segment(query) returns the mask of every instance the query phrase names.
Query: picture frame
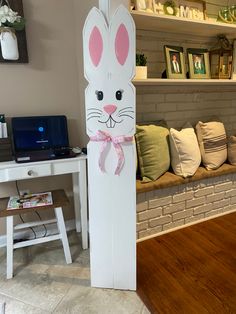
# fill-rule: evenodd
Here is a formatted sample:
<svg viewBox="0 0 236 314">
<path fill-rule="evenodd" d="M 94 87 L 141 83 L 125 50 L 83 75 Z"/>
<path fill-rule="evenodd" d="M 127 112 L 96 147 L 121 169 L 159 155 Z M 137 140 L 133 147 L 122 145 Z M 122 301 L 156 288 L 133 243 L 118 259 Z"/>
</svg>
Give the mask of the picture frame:
<svg viewBox="0 0 236 314">
<path fill-rule="evenodd" d="M 147 12 L 152 13 L 154 12 L 153 1 L 154 0 L 135 0 L 135 9 L 139 11 L 143 11 Z"/>
<path fill-rule="evenodd" d="M 206 20 L 206 2 L 203 0 L 179 0 L 178 4 L 179 8 L 179 17 L 184 18 L 195 20 Z"/>
<path fill-rule="evenodd" d="M 164 47 L 164 51 L 166 62 L 166 70 L 167 78 L 174 79 L 185 79 L 186 77 L 185 58 L 184 59 L 183 47 L 175 46 L 171 46 L 165 45 Z"/>
<path fill-rule="evenodd" d="M 231 78 L 232 80 L 236 80 L 236 39 L 234 39 L 233 44 L 233 58 L 232 69 L 232 73 Z"/>
<path fill-rule="evenodd" d="M 189 67 L 189 75 L 191 79 L 211 79 L 210 68 L 209 53 L 207 49 L 202 49 L 188 48 L 187 51 Z"/>
</svg>

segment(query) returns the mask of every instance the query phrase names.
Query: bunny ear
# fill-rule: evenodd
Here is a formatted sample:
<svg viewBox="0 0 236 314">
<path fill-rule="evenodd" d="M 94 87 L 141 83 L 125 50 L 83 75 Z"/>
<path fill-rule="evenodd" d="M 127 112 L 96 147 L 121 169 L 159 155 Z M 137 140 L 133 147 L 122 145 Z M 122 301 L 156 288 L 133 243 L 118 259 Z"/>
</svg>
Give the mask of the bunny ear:
<svg viewBox="0 0 236 314">
<path fill-rule="evenodd" d="M 119 64 L 123 66 L 127 59 L 129 51 L 130 45 L 128 32 L 124 24 L 122 24 L 124 23 L 120 24 L 119 28 L 118 28 L 115 40 L 115 52 L 117 60 L 119 63 Z"/>
<path fill-rule="evenodd" d="M 105 71 L 105 65 L 107 61 L 108 41 L 108 29 L 106 21 L 101 11 L 94 7 L 89 13 L 85 22 L 83 33 L 83 43 L 84 65 L 84 73 L 87 80 L 89 81 L 98 77 Z"/>
<path fill-rule="evenodd" d="M 122 71 L 122 76 L 124 76 L 130 80 L 134 77 L 135 73 L 135 26 L 132 18 L 128 10 L 122 5 L 120 5 L 112 18 L 109 31 L 110 37 L 110 51 L 112 55 L 110 67 L 112 74 L 119 75 Z"/>
</svg>

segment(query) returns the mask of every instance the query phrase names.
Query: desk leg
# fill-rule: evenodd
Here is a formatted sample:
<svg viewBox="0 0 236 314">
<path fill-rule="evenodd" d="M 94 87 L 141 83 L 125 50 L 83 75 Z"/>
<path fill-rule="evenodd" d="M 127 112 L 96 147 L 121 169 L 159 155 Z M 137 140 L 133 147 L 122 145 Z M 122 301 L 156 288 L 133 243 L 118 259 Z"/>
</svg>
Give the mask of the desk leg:
<svg viewBox="0 0 236 314">
<path fill-rule="evenodd" d="M 82 160 L 81 162 L 80 160 L 80 172 L 78 173 L 73 173 L 73 182 L 74 204 L 75 209 L 76 229 L 78 233 L 80 231 L 80 227 L 79 223 L 81 217 L 81 222 L 82 244 L 82 248 L 87 250 L 88 246 L 88 228 L 87 223 L 88 225 L 87 204 L 87 183 L 86 164 L 86 160 Z M 79 207 L 80 209 L 80 216 L 79 213 Z M 79 202 L 80 199 L 80 204 Z"/>
<path fill-rule="evenodd" d="M 79 173 L 74 173 L 72 174 L 73 182 L 73 189 L 74 203 L 75 219 L 76 227 L 76 231 L 79 232 L 81 231 L 80 222 L 80 210 L 79 187 Z"/>
<path fill-rule="evenodd" d="M 6 216 L 7 228 L 7 279 L 11 279 L 13 276 L 13 216 L 8 216 L 7 218 Z"/>
</svg>

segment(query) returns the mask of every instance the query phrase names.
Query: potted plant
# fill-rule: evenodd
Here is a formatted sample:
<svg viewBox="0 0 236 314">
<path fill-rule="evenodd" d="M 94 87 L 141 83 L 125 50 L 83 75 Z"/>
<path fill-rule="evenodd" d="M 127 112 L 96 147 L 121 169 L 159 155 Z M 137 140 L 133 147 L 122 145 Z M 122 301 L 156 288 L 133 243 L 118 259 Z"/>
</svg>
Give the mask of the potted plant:
<svg viewBox="0 0 236 314">
<path fill-rule="evenodd" d="M 5 1 L 7 5 L 2 5 L 3 1 L 3 0 L 0 3 L 0 40 L 2 53 L 2 57 L 7 60 L 17 60 L 19 57 L 17 38 L 15 32 L 23 30 L 25 26 L 25 20 L 22 16 L 18 15 L 18 12 L 13 11 L 10 7 L 8 0 L 5 0 Z"/>
<path fill-rule="evenodd" d="M 136 72 L 135 79 L 147 79 L 147 68 L 146 63 L 147 65 L 147 59 L 144 54 L 138 53 L 136 53 Z"/>
</svg>

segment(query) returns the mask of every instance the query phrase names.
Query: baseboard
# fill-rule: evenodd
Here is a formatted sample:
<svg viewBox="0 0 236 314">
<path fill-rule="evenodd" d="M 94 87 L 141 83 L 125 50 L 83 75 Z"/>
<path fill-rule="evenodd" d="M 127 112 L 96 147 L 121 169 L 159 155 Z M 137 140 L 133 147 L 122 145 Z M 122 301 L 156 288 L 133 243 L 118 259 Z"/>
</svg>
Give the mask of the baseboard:
<svg viewBox="0 0 236 314">
<path fill-rule="evenodd" d="M 19 231 L 14 233 L 14 239 L 18 240 L 21 239 L 32 239 L 35 237 L 34 236 L 31 230 L 27 228 L 23 231 Z M 47 227 L 47 235 L 52 235 L 57 233 L 58 231 L 56 224 L 56 223 L 45 226 Z M 73 219 L 71 220 L 69 220 L 65 221 L 66 229 L 68 231 L 74 230 L 76 229 L 75 224 L 75 220 Z M 44 235 L 45 234 L 45 230 L 43 226 L 39 226 L 41 227 L 35 227 L 34 230 L 36 234 L 37 237 L 40 237 Z M 0 235 L 0 247 L 5 247 L 6 245 L 6 235 L 2 235 L 1 237 Z"/>
</svg>

